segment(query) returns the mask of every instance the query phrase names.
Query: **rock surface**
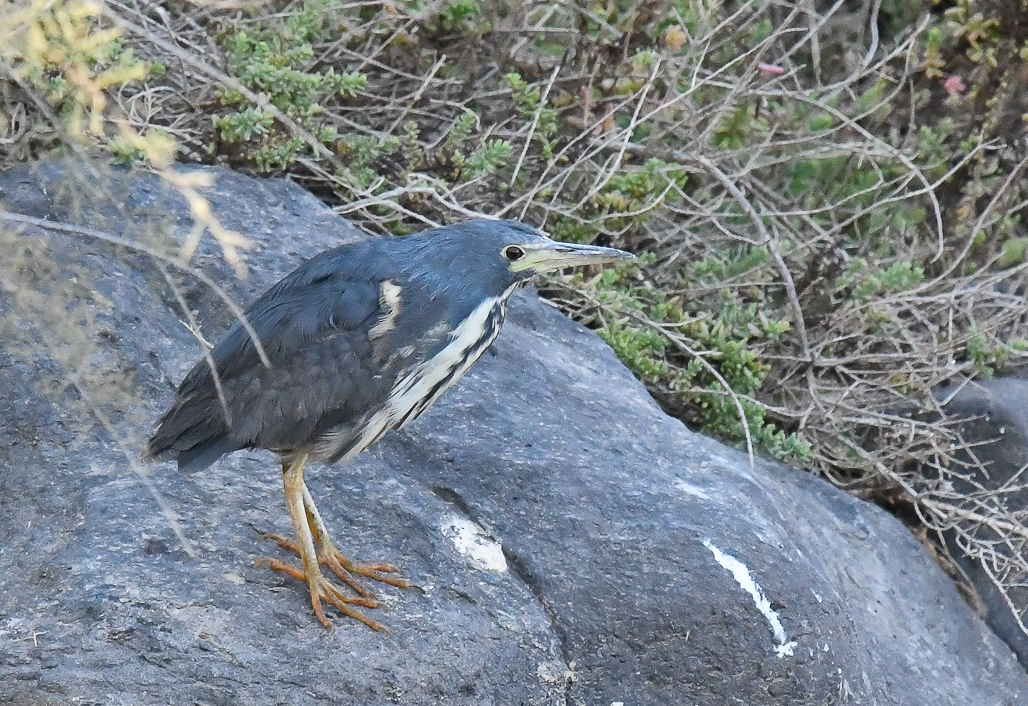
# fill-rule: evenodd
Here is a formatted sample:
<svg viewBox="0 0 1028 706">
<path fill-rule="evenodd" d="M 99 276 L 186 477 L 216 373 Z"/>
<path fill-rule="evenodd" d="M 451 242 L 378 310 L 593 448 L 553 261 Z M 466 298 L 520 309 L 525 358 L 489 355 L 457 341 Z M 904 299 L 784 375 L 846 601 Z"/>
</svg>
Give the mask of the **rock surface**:
<svg viewBox="0 0 1028 706">
<path fill-rule="evenodd" d="M 958 389 L 941 389 L 936 393 L 940 399 L 947 400 L 944 410 L 950 419 L 961 420 L 955 429 L 973 451 L 973 459 L 966 450 L 956 455 L 956 472 L 951 481 L 960 494 L 992 507 L 1004 507 L 1010 513 L 1023 513 L 1028 507 L 1028 489 L 1024 477 L 1028 462 L 1028 380 L 1010 377 L 970 382 Z M 1024 667 L 1028 669 L 1028 637 L 1017 620 L 1028 621 L 1028 587 L 1015 580 L 1005 596 L 999 591 L 982 562 L 962 554 L 956 533 L 951 530 L 943 534 L 951 554 L 976 593 L 987 623 L 1012 649 Z M 992 550 L 1009 557 L 1010 547 L 979 527 L 975 535 L 992 543 Z M 1019 612 L 1017 616 L 1011 611 L 1008 598 Z"/>
<path fill-rule="evenodd" d="M 360 559 L 394 561 L 423 591 L 381 588 L 388 609 L 374 612 L 392 631 L 382 635 L 341 617 L 331 633 L 313 619 L 305 586 L 251 564 L 262 554 L 283 555 L 256 531 L 288 531 L 278 469 L 271 454 L 239 452 L 197 475 L 181 475 L 169 463 L 153 468 L 151 493 L 115 440 L 136 453 L 156 417 L 199 352 L 168 285 L 146 257 L 118 252 L 87 237 L 27 229 L 20 237 L 44 237 L 56 258 L 73 260 L 92 274 L 99 309 L 98 364 L 131 372 L 129 388 L 140 402 L 110 414 L 113 434 L 96 425 L 82 429 L 73 390 L 42 395 L 63 373 L 43 356 L 7 351 L 0 358 L 0 702 L 23 704 L 502 704 L 944 704 L 1028 704 L 1028 678 L 1006 646 L 974 615 L 920 545 L 894 518 L 800 471 L 758 461 L 690 432 L 662 412 L 599 339 L 528 294 L 519 296 L 492 351 L 424 417 L 344 467 L 313 467 L 307 479 L 340 547 Z M 245 303 L 308 256 L 356 235 L 352 228 L 295 185 L 211 169 L 217 184 L 205 192 L 223 223 L 257 240 L 249 281 L 231 284 L 232 293 Z M 77 220 L 117 234 L 140 232 L 144 219 L 160 212 L 180 239 L 191 226 L 183 199 L 141 174 L 104 187 L 115 202 L 71 200 L 58 187 L 61 164 L 0 174 L 0 198 L 10 210 L 55 220 Z M 204 286 L 186 277 L 183 290 L 211 339 L 221 334 L 231 315 Z M 233 282 L 217 250 L 207 246 L 197 259 L 218 281 Z M 170 507 L 196 551 L 191 558 L 154 498 Z"/>
</svg>

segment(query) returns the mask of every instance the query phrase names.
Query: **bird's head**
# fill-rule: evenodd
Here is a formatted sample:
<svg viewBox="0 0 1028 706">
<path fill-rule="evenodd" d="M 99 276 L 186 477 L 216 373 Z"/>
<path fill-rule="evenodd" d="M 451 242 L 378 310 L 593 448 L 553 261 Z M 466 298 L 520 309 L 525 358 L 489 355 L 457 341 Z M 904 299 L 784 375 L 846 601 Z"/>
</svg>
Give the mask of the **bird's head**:
<svg viewBox="0 0 1028 706">
<path fill-rule="evenodd" d="M 452 260 L 448 264 L 455 268 L 473 270 L 479 278 L 489 273 L 495 278 L 513 283 L 525 281 L 538 274 L 579 266 L 602 264 L 634 259 L 634 255 L 617 249 L 553 241 L 539 230 L 518 221 L 477 219 L 438 230 L 435 237 L 442 237 L 449 241 Z"/>
<path fill-rule="evenodd" d="M 431 299 L 439 305 L 455 306 L 453 315 L 459 317 L 487 298 L 505 298 L 536 275 L 569 267 L 616 262 L 635 258 L 629 253 L 610 248 L 555 242 L 538 230 L 518 221 L 476 219 L 453 225 L 424 231 L 418 234 L 389 241 L 397 247 L 396 256 L 403 263 L 409 282 L 418 284 L 422 289 L 421 297 Z"/>
<path fill-rule="evenodd" d="M 634 259 L 635 256 L 627 252 L 610 248 L 553 241 L 536 229 L 516 221 L 496 221 L 503 226 L 504 233 L 501 237 L 500 255 L 505 260 L 510 271 L 516 275 L 527 277 L 571 267 L 612 263 L 618 261 Z"/>
</svg>

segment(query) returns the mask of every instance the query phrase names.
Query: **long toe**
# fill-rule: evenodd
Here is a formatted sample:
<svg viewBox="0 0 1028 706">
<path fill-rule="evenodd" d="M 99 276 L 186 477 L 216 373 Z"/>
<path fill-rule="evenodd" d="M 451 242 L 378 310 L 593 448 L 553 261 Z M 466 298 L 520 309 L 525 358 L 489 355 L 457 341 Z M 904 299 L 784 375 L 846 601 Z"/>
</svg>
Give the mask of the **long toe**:
<svg viewBox="0 0 1028 706">
<path fill-rule="evenodd" d="M 327 627 L 332 627 L 321 611 L 314 596 L 319 597 L 334 607 L 340 612 L 349 617 L 358 620 L 374 630 L 381 632 L 388 632 L 385 626 L 369 618 L 353 607 L 354 604 L 365 605 L 359 601 L 343 594 L 338 587 L 333 584 L 327 579 L 319 575 L 312 583 L 312 599 L 315 604 L 315 611 L 323 624 Z"/>
<path fill-rule="evenodd" d="M 356 605 L 372 609 L 379 607 L 379 603 L 373 595 L 350 595 L 345 593 L 339 588 L 326 579 L 319 571 L 314 577 L 315 584 L 321 587 L 318 591 L 319 595 L 338 608 L 340 603 Z M 265 566 L 275 571 L 282 572 L 300 581 L 309 582 L 311 581 L 302 568 L 287 563 L 271 557 L 261 557 L 254 563 L 254 567 Z"/>
<path fill-rule="evenodd" d="M 385 572 L 396 573 L 400 570 L 391 564 L 362 564 L 351 562 L 344 556 L 335 551 L 334 555 L 329 555 L 324 562 L 336 575 L 346 580 L 342 573 L 357 574 L 368 578 L 404 589 L 411 588 L 412 584 L 408 580 L 395 576 L 391 576 Z"/>
<path fill-rule="evenodd" d="M 354 562 L 337 550 L 329 540 L 317 545 L 317 554 L 318 562 L 327 566 L 343 581 L 362 597 L 373 598 L 375 593 L 358 581 L 354 575 L 362 576 L 403 589 L 413 588 L 413 584 L 403 578 L 387 575 L 400 571 L 396 566 L 386 563 L 365 564 Z M 276 533 L 262 533 L 262 538 L 275 541 L 279 547 L 297 554 L 301 554 L 299 546 L 294 541 Z"/>
<path fill-rule="evenodd" d="M 301 568 L 286 563 L 274 558 L 265 556 L 257 559 L 253 565 L 256 568 L 262 566 L 266 566 L 275 571 L 285 573 L 298 580 L 306 581 L 307 577 Z"/>
<path fill-rule="evenodd" d="M 299 555 L 301 554 L 298 544 L 285 536 L 274 533 L 260 533 L 261 539 L 271 540 L 275 541 L 280 548 L 290 551 Z"/>
</svg>

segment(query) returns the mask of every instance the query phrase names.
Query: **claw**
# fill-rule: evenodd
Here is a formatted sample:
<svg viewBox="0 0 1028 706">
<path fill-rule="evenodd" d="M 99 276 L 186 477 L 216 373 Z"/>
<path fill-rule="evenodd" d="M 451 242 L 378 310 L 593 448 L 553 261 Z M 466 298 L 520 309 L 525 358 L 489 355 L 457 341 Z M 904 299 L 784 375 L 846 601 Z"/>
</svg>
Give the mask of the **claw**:
<svg viewBox="0 0 1028 706">
<path fill-rule="evenodd" d="M 389 573 L 396 573 L 400 570 L 393 565 L 384 563 L 374 564 L 364 564 L 353 562 L 335 548 L 324 532 L 312 526 L 318 563 L 329 567 L 338 577 L 349 585 L 358 593 L 365 596 L 373 596 L 373 592 L 354 579 L 353 573 L 401 588 L 411 588 L 412 584 L 404 578 L 386 575 Z M 295 541 L 274 533 L 262 533 L 262 538 L 275 541 L 280 548 L 302 555 L 300 548 Z"/>
<path fill-rule="evenodd" d="M 352 596 L 346 595 L 319 572 L 314 578 L 325 591 L 330 587 L 333 593 L 339 600 L 349 604 L 358 605 L 368 608 L 377 608 L 380 604 L 374 596 Z M 308 581 L 308 578 L 302 568 L 293 565 L 271 557 L 262 557 L 254 562 L 253 567 L 266 566 L 272 570 L 284 573 L 298 580 Z"/>
<path fill-rule="evenodd" d="M 373 592 L 361 584 L 355 576 L 362 576 L 401 588 L 409 588 L 413 586 L 407 580 L 387 574 L 397 572 L 397 568 L 389 564 L 359 564 L 351 561 L 337 550 L 331 541 L 326 527 L 302 478 L 306 457 L 302 456 L 290 463 L 283 463 L 286 498 L 297 539 L 291 540 L 281 535 L 270 533 L 262 534 L 264 538 L 274 540 L 281 548 L 301 555 L 302 569 L 269 556 L 258 559 L 253 566 L 266 566 L 309 584 L 313 610 L 324 627 L 331 629 L 333 624 L 326 617 L 321 605 L 322 599 L 345 615 L 358 620 L 376 631 L 387 631 L 383 625 L 367 617 L 353 607 L 376 608 L 380 605 Z M 327 579 L 320 570 L 321 563 L 327 566 L 357 595 L 350 595 Z"/>
</svg>

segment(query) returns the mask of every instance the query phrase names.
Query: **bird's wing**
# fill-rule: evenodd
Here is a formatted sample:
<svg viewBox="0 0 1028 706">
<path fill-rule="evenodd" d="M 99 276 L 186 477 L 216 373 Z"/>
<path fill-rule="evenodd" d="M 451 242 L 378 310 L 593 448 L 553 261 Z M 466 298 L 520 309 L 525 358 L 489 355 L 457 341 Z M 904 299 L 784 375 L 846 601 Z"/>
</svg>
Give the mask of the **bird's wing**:
<svg viewBox="0 0 1028 706">
<path fill-rule="evenodd" d="M 264 365 L 248 332 L 238 321 L 210 353 L 227 405 L 221 403 L 211 368 L 206 359 L 199 361 L 181 383 L 175 402 L 159 422 L 159 428 L 147 447 L 147 456 L 179 459 L 180 466 L 198 471 L 223 454 L 244 447 L 287 449 L 302 445 L 327 413 L 339 418 L 356 413 L 375 395 L 381 382 L 368 333 L 383 314 L 380 303 L 383 264 L 369 261 L 358 252 L 330 251 L 310 260 L 263 295 L 247 313 L 247 320 L 265 350 L 271 366 Z"/>
<path fill-rule="evenodd" d="M 367 333 L 380 315 L 379 288 L 376 283 L 336 275 L 297 285 L 263 295 L 245 315 L 273 367 L 288 362 L 298 350 L 317 344 L 325 338 L 353 332 Z M 249 332 L 237 321 L 210 353 L 221 376 L 227 378 L 239 376 L 263 364 Z"/>
</svg>

